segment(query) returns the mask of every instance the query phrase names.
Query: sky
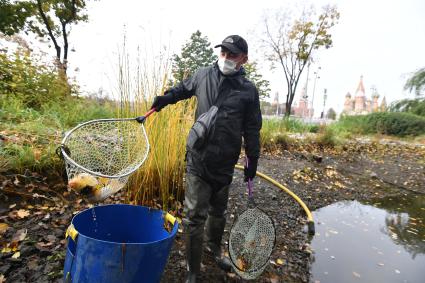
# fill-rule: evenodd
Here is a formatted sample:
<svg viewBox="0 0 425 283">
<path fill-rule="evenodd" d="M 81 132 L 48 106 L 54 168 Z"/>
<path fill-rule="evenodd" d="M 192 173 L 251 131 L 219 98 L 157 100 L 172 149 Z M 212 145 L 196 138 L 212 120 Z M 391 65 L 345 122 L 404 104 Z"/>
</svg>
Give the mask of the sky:
<svg viewBox="0 0 425 283">
<path fill-rule="evenodd" d="M 71 75 L 75 76 L 83 91 L 92 92 L 102 88 L 107 94 L 116 90 L 118 54 L 123 45 L 125 33 L 126 46 L 130 53 L 136 53 L 137 48 L 143 51 L 142 60 L 155 60 L 163 46 L 168 47 L 169 54 L 179 53 L 183 44 L 187 42 L 193 32 L 199 30 L 215 45 L 221 42 L 227 35 L 238 34 L 247 39 L 249 46 L 249 58 L 259 64 L 263 77 L 271 82 L 271 97 L 278 91 L 280 102 L 284 101 L 286 94 L 286 84 L 281 67 L 270 71 L 270 64 L 263 57 L 264 51 L 259 47 L 258 40 L 259 28 L 265 10 L 273 10 L 312 2 L 295 0 L 277 1 L 272 0 L 252 1 L 241 0 L 225 1 L 170 1 L 103 0 L 99 1 L 87 1 L 89 22 L 77 25 L 72 28 L 69 40 L 73 51 L 69 56 Z M 367 97 L 371 95 L 371 87 L 376 87 L 381 98 L 385 95 L 387 102 L 414 96 L 402 90 L 403 85 L 411 73 L 425 65 L 425 0 L 356 0 L 335 0 L 329 1 L 317 0 L 313 2 L 318 9 L 324 4 L 336 4 L 341 15 L 339 22 L 331 31 L 333 42 L 333 48 L 318 50 L 316 63 L 311 65 L 307 94 L 312 99 L 315 80 L 314 99 L 315 115 L 319 115 L 323 107 L 323 92 L 327 89 L 326 109 L 332 107 L 338 112 L 342 111 L 346 92 L 354 93 L 362 75 Z M 306 84 L 306 71 L 301 79 L 301 85 Z M 320 68 L 317 78 L 313 73 Z"/>
</svg>

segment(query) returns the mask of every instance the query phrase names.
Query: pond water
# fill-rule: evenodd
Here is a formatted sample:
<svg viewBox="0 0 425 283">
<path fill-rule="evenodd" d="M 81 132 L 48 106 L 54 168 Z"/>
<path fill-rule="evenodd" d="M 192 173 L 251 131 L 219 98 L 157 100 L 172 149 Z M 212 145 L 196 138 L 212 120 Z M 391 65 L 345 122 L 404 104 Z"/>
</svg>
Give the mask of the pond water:
<svg viewBox="0 0 425 283">
<path fill-rule="evenodd" d="M 311 282 L 329 283 L 342 282 L 346 283 L 353 282 L 409 282 L 425 283 L 425 195 L 401 195 L 397 197 L 390 197 L 367 203 L 362 203 L 355 201 L 346 201 L 336 203 L 313 212 L 316 225 L 316 234 L 311 242 L 314 258 L 311 270 Z"/>
</svg>

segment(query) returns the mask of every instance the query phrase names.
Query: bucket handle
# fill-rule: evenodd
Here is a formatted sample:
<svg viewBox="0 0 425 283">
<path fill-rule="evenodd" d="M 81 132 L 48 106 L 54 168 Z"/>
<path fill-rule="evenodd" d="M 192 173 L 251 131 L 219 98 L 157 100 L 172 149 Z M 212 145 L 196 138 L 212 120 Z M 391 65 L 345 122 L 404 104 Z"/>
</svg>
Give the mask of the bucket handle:
<svg viewBox="0 0 425 283">
<path fill-rule="evenodd" d="M 78 232 L 75 228 L 73 224 L 71 223 L 68 227 L 65 234 L 65 237 L 67 240 L 69 236 L 75 243 L 77 237 L 79 233 Z M 72 282 L 70 271 L 68 271 L 65 277 L 64 283 L 68 283 Z M 72 269 L 72 266 L 74 261 L 75 255 L 73 255 L 72 257 L 71 268 L 69 269 Z"/>
<path fill-rule="evenodd" d="M 65 238 L 71 237 L 71 239 L 75 242 L 76 239 L 79 233 L 78 232 L 75 228 L 73 224 L 70 224 L 67 229 L 65 234 Z"/>
<path fill-rule="evenodd" d="M 178 223 L 178 219 L 169 213 L 167 212 L 163 214 L 164 222 L 164 228 L 167 232 L 171 233 L 176 223 L 177 221 Z M 171 223 L 171 227 L 169 226 Z"/>
</svg>

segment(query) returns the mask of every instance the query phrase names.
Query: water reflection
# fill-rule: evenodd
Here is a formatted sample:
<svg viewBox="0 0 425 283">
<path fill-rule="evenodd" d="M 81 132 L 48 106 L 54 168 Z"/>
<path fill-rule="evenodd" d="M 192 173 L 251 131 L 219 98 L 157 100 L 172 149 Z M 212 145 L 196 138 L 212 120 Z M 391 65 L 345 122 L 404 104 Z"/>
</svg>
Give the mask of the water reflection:
<svg viewBox="0 0 425 283">
<path fill-rule="evenodd" d="M 425 282 L 425 195 L 402 195 L 397 197 L 375 200 L 365 203 L 354 201 L 340 202 L 321 209 L 313 213 L 316 221 L 316 236 L 312 239 L 311 246 L 314 252 L 314 258 L 311 269 L 312 281 L 331 282 Z"/>
<path fill-rule="evenodd" d="M 388 197 L 372 203 L 379 208 L 385 209 L 388 213 L 385 219 L 386 227 L 381 231 L 389 236 L 397 245 L 401 245 L 411 254 L 413 259 L 415 258 L 417 254 L 425 254 L 425 242 L 424 238 L 425 234 L 425 227 L 424 223 L 425 217 L 425 197 L 420 195 L 404 195 L 397 197 Z"/>
</svg>

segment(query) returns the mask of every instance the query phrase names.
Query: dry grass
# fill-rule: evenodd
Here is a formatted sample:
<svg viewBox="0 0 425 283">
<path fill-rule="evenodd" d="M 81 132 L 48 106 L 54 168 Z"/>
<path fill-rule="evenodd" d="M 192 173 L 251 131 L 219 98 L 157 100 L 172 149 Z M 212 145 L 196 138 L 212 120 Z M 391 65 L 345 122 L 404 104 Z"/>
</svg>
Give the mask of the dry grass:
<svg viewBox="0 0 425 283">
<path fill-rule="evenodd" d="M 165 211 L 174 200 L 182 196 L 183 188 L 185 149 L 186 136 L 193 122 L 194 108 L 194 100 L 188 100 L 166 107 L 162 111 L 154 113 L 146 120 L 145 126 L 150 145 L 150 151 L 146 160 L 137 173 L 132 176 L 128 185 L 128 200 L 133 203 L 152 206 L 159 201 Z M 138 58 L 132 61 L 124 46 L 124 48 L 119 57 L 119 90 L 120 103 L 118 117 L 134 117 L 142 115 L 148 111 L 156 94 L 161 96 L 168 86 L 168 69 L 170 61 L 168 56 L 143 56 L 147 58 L 159 58 L 156 63 L 144 61 Z M 132 62 L 137 62 L 133 67 Z"/>
</svg>

